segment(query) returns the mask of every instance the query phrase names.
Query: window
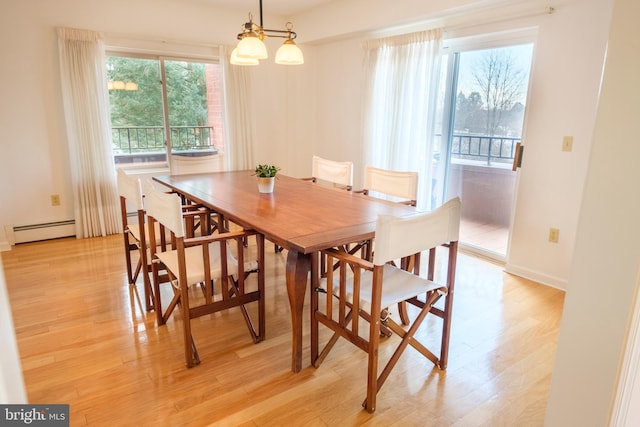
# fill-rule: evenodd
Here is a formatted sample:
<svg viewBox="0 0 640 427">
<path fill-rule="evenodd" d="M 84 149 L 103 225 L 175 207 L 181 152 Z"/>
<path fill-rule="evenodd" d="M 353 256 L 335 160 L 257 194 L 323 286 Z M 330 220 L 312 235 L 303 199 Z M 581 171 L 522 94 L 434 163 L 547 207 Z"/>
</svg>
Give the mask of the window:
<svg viewBox="0 0 640 427">
<path fill-rule="evenodd" d="M 127 164 L 132 165 L 167 163 L 168 155 L 190 157 L 213 156 L 220 154 L 224 148 L 223 139 L 220 64 L 210 61 L 161 57 L 134 57 L 112 53 L 107 56 L 107 74 L 108 78 L 114 160 L 117 165 Z"/>
</svg>

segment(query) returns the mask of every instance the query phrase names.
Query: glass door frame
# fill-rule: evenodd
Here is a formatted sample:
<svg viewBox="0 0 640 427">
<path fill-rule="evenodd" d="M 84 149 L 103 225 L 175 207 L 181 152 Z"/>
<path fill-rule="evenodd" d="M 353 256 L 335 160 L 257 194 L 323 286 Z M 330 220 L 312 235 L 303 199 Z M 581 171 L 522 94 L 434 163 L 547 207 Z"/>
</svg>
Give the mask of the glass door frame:
<svg viewBox="0 0 640 427">
<path fill-rule="evenodd" d="M 437 195 L 438 205 L 444 202 L 449 190 L 451 170 L 451 156 L 453 139 L 460 64 L 460 57 L 461 53 L 487 49 L 502 48 L 526 44 L 533 44 L 533 50 L 527 87 L 527 98 L 530 91 L 531 80 L 530 73 L 534 63 L 535 55 L 535 37 L 538 29 L 532 28 L 527 28 L 503 33 L 492 33 L 481 35 L 447 39 L 443 43 L 443 49 L 447 59 L 442 61 L 446 66 L 445 82 L 441 82 L 445 88 L 443 103 L 443 112 L 441 134 L 441 157 L 438 162 L 446 162 L 438 167 L 444 166 L 438 178 L 443 180 L 442 188 Z M 505 254 L 498 253 L 478 246 L 469 244 L 461 240 L 460 247 L 474 253 L 501 262 L 506 262 L 509 255 L 514 209 L 518 188 L 517 170 L 516 173 L 513 201 L 509 215 L 509 228 Z M 524 116 L 521 137 L 524 143 L 527 117 L 527 109 L 525 104 Z"/>
</svg>

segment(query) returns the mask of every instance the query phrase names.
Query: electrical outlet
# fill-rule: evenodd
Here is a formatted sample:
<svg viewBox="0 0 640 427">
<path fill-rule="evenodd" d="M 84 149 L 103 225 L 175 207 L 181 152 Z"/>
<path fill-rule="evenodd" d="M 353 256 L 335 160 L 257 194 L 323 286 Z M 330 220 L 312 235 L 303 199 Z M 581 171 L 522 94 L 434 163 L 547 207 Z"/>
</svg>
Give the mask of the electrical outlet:
<svg viewBox="0 0 640 427">
<path fill-rule="evenodd" d="M 557 228 L 550 228 L 549 230 L 548 241 L 554 243 L 558 243 L 559 239 L 559 229 Z"/>
<path fill-rule="evenodd" d="M 572 152 L 573 136 L 565 136 L 563 137 L 562 146 L 562 151 L 567 152 Z"/>
<path fill-rule="evenodd" d="M 54 195 L 51 195 L 51 205 L 54 206 L 60 206 L 61 202 L 60 199 L 60 195 L 56 194 L 52 194 Z"/>
</svg>

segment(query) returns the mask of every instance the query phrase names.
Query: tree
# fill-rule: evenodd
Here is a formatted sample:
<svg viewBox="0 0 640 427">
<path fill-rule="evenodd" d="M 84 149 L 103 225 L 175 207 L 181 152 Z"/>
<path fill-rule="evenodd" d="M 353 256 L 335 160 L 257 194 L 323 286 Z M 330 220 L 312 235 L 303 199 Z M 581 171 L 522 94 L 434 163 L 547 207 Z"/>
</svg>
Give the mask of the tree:
<svg viewBox="0 0 640 427">
<path fill-rule="evenodd" d="M 135 91 L 117 90 L 110 90 L 111 121 L 113 126 L 162 126 L 163 122 L 162 100 L 159 64 L 157 60 L 109 56 L 107 60 L 107 76 L 109 81 L 136 82 L 139 89 Z"/>
<path fill-rule="evenodd" d="M 162 98 L 159 61 L 136 58 L 118 57 L 110 56 L 107 63 L 107 73 L 109 81 L 135 82 L 139 86 L 137 91 L 115 90 L 110 91 L 112 126 L 163 126 Z M 207 110 L 205 64 L 180 61 L 165 61 L 165 74 L 167 82 L 167 97 L 169 105 L 169 121 L 171 126 L 206 126 L 208 121 Z"/>
<path fill-rule="evenodd" d="M 479 93 L 483 99 L 486 110 L 485 123 L 485 131 L 487 135 L 499 135 L 507 133 L 503 121 L 503 117 L 522 97 L 526 90 L 525 84 L 527 76 L 524 70 L 518 67 L 514 56 L 509 49 L 491 49 L 484 52 L 473 69 L 472 75 Z"/>
<path fill-rule="evenodd" d="M 114 143 L 118 147 L 123 139 L 127 148 L 159 150 L 165 142 L 160 62 L 156 59 L 133 58 L 110 56 L 107 60 L 107 75 L 110 82 L 135 82 L 138 89 L 134 91 L 122 90 L 110 90 L 110 103 L 112 126 L 129 128 L 142 127 L 142 129 L 126 129 L 125 133 L 115 132 Z M 205 63 L 164 60 L 169 121 L 173 149 L 191 149 L 195 147 L 208 148 L 211 135 L 208 128 L 199 128 L 209 126 Z"/>
<path fill-rule="evenodd" d="M 484 124 L 483 119 L 484 115 L 482 98 L 478 92 L 473 92 L 466 96 L 462 91 L 458 93 L 456 105 L 455 122 L 454 126 L 456 131 L 476 133 L 482 131 Z"/>
</svg>

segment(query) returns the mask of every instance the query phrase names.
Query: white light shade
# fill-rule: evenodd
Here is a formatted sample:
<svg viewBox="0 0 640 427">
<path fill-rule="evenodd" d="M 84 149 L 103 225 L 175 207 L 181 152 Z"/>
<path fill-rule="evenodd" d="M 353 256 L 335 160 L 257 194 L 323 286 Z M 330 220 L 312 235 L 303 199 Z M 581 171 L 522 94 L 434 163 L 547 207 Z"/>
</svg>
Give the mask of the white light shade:
<svg viewBox="0 0 640 427">
<path fill-rule="evenodd" d="M 259 64 L 259 60 L 254 58 L 243 58 L 238 56 L 237 53 L 237 48 L 235 48 L 232 52 L 231 54 L 230 63 L 234 65 L 250 66 L 254 66 Z"/>
<path fill-rule="evenodd" d="M 236 55 L 241 58 L 264 59 L 268 58 L 268 53 L 265 45 L 257 36 L 253 35 L 248 35 L 243 38 L 239 42 L 236 48 L 237 52 Z"/>
<path fill-rule="evenodd" d="M 282 65 L 299 65 L 304 63 L 303 54 L 301 50 L 293 41 L 288 39 L 279 48 L 276 53 L 275 62 Z"/>
</svg>

